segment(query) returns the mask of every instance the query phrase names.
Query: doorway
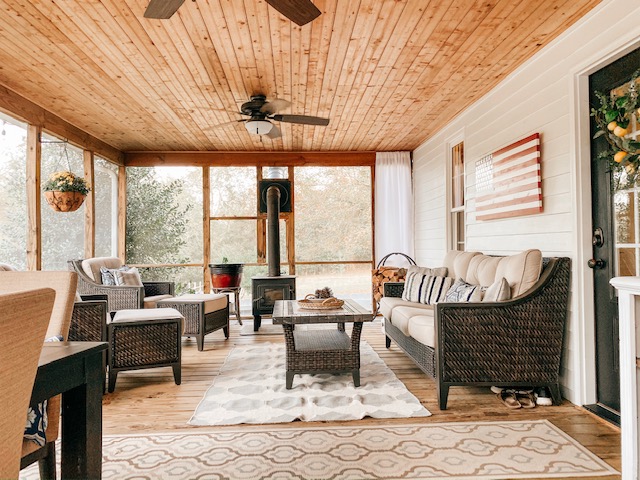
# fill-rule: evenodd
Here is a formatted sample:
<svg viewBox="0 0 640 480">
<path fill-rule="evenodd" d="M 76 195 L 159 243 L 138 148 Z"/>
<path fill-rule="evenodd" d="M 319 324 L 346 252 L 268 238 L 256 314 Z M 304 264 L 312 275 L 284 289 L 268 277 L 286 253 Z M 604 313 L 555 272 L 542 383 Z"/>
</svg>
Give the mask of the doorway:
<svg viewBox="0 0 640 480">
<path fill-rule="evenodd" d="M 588 266 L 593 269 L 594 281 L 594 294 L 596 370 L 596 403 L 584 407 L 619 426 L 620 418 L 619 334 L 618 325 L 618 303 L 615 290 L 608 281 L 615 276 L 640 275 L 640 183 L 622 187 L 620 175 L 611 169 L 608 161 L 597 157 L 599 153 L 608 149 L 608 144 L 604 138 L 591 139 L 591 166 L 593 250 Z M 596 92 L 608 93 L 629 81 L 634 73 L 640 66 L 640 48 L 589 76 L 589 99 L 591 105 L 599 105 Z M 591 132 L 592 138 L 598 128 L 591 118 Z"/>
</svg>

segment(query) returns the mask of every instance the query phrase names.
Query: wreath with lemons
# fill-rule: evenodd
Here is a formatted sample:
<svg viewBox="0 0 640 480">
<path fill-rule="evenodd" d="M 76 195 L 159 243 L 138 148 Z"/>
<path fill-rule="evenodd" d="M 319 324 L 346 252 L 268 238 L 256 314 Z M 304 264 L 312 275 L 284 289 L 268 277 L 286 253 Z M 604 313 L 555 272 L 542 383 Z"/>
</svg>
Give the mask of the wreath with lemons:
<svg viewBox="0 0 640 480">
<path fill-rule="evenodd" d="M 631 122 L 640 120 L 640 102 L 638 96 L 638 80 L 640 73 L 640 69 L 633 74 L 627 88 L 616 89 L 611 95 L 600 92 L 595 93 L 600 103 L 600 107 L 591 109 L 591 115 L 594 119 L 598 128 L 593 138 L 604 137 L 609 144 L 609 148 L 599 154 L 598 158 L 605 159 L 609 161 L 613 170 L 625 173 L 629 183 L 635 183 L 640 167 L 640 141 L 630 138 Z"/>
</svg>

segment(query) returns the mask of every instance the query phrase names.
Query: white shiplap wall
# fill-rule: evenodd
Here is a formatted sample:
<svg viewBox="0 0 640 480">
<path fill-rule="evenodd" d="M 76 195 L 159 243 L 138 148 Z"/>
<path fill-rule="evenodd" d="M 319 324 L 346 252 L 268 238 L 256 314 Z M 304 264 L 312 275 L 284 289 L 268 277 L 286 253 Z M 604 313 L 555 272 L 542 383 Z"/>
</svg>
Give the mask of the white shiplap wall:
<svg viewBox="0 0 640 480">
<path fill-rule="evenodd" d="M 526 63 L 488 94 L 469 108 L 443 129 L 413 152 L 415 192 L 416 259 L 419 265 L 435 266 L 441 263 L 447 247 L 446 237 L 447 149 L 452 139 L 462 135 L 465 144 L 467 249 L 492 254 L 513 254 L 528 248 L 538 248 L 547 256 L 569 256 L 573 262 L 572 307 L 565 345 L 562 378 L 564 396 L 578 405 L 595 401 L 592 350 L 588 345 L 590 328 L 584 326 L 593 320 L 580 302 L 588 301 L 591 295 L 589 282 L 575 281 L 587 275 L 583 268 L 587 258 L 579 258 L 582 232 L 576 234 L 577 217 L 590 212 L 590 205 L 575 205 L 579 198 L 575 184 L 589 190 L 588 177 L 576 175 L 576 156 L 590 139 L 578 138 L 576 115 L 585 116 L 585 110 L 579 110 L 576 98 L 585 98 L 586 90 L 575 89 L 576 78 L 603 66 L 627 51 L 640 46 L 640 2 L 605 1 L 564 34 Z M 477 159 L 534 132 L 541 133 L 543 214 L 516 218 L 481 222 L 475 220 L 475 185 L 474 164 Z M 589 168 L 588 158 L 581 155 L 582 168 Z"/>
</svg>

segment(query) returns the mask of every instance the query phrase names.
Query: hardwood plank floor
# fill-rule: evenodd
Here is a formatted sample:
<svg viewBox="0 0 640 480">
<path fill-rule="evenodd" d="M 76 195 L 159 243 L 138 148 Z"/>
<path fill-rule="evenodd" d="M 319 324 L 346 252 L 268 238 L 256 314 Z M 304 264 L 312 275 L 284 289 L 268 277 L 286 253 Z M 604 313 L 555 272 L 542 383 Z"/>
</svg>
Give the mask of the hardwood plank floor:
<svg viewBox="0 0 640 480">
<path fill-rule="evenodd" d="M 187 422 L 231 350 L 234 346 L 272 342 L 283 342 L 283 337 L 267 335 L 241 336 L 239 324 L 232 320 L 230 339 L 225 340 L 221 331 L 206 336 L 204 352 L 197 351 L 195 340 L 184 339 L 182 355 L 182 384 L 178 386 L 174 384 L 171 368 L 161 368 L 119 373 L 115 392 L 104 395 L 104 434 L 147 433 L 173 431 L 193 431 L 220 430 L 231 428 L 261 429 L 265 427 L 247 425 L 227 427 L 189 427 Z M 394 344 L 388 351 L 385 347 L 380 323 L 364 324 L 363 339 L 368 342 L 407 387 L 433 415 L 425 418 L 397 419 L 384 420 L 367 418 L 354 422 L 327 422 L 322 425 L 365 425 L 454 422 L 459 421 L 483 421 L 547 419 L 619 471 L 620 467 L 620 430 L 568 401 L 559 406 L 540 407 L 530 410 L 509 410 L 486 388 L 453 387 L 450 391 L 447 411 L 438 410 L 434 381 L 420 371 L 410 359 Z M 278 425 L 278 428 L 301 427 L 299 422 Z M 616 476 L 596 477 L 602 479 L 620 479 Z M 244 324 L 252 322 L 248 318 Z"/>
</svg>

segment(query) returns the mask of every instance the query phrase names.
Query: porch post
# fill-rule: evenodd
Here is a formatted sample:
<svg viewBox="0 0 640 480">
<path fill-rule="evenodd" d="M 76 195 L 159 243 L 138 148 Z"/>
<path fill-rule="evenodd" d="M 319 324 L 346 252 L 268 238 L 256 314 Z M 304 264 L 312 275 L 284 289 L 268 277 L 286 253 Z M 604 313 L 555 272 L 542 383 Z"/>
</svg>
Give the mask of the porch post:
<svg viewBox="0 0 640 480">
<path fill-rule="evenodd" d="M 27 218 L 27 271 L 42 270 L 42 239 L 41 214 L 41 127 L 29 124 L 27 128 L 27 157 L 26 176 Z"/>
</svg>

